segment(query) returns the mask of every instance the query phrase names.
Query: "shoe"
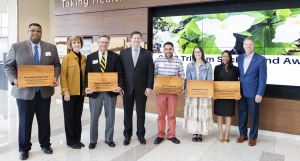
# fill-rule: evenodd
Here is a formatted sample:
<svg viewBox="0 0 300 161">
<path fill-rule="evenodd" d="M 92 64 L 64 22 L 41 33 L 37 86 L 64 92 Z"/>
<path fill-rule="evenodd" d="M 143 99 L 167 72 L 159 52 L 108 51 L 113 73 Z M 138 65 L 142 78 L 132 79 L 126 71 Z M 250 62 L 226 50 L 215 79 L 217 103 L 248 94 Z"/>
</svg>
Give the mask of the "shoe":
<svg viewBox="0 0 300 161">
<path fill-rule="evenodd" d="M 124 146 L 126 146 L 130 144 L 130 140 L 132 139 L 129 138 L 125 138 L 124 142 L 123 143 Z"/>
<path fill-rule="evenodd" d="M 164 138 L 158 137 L 157 137 L 154 142 L 154 144 L 159 144 L 163 141 L 161 140 L 164 140 Z"/>
<path fill-rule="evenodd" d="M 76 144 L 69 146 L 70 147 L 73 149 L 81 149 L 81 146 L 80 145 L 76 143 Z"/>
<path fill-rule="evenodd" d="M 85 146 L 82 142 L 78 142 L 78 145 L 80 145 L 80 147 L 85 147 Z"/>
<path fill-rule="evenodd" d="M 250 139 L 248 143 L 249 146 L 255 146 L 256 144 L 256 140 L 254 139 Z"/>
<path fill-rule="evenodd" d="M 139 137 L 138 140 L 141 142 L 139 143 L 145 145 L 146 143 L 146 139 L 143 137 Z"/>
<path fill-rule="evenodd" d="M 89 145 L 89 149 L 94 149 L 96 147 L 96 143 L 90 143 Z"/>
<path fill-rule="evenodd" d="M 180 144 L 180 141 L 175 137 L 171 137 L 173 138 L 168 138 L 168 140 L 169 140 L 176 144 Z"/>
<path fill-rule="evenodd" d="M 194 142 L 198 142 L 198 137 L 197 139 L 198 135 L 196 134 L 194 134 L 192 138 L 193 143 Z"/>
<path fill-rule="evenodd" d="M 52 148 L 49 146 L 47 147 L 42 147 L 41 150 L 46 154 L 52 154 L 53 152 Z"/>
<path fill-rule="evenodd" d="M 20 152 L 20 155 L 19 156 L 21 160 L 25 160 L 29 158 L 29 156 L 28 152 L 22 152 L 24 151 Z"/>
<path fill-rule="evenodd" d="M 245 141 L 246 140 L 248 140 L 248 137 L 246 136 L 240 136 L 237 140 L 236 142 L 239 143 L 241 143 Z"/>
<path fill-rule="evenodd" d="M 197 140 L 198 138 L 198 142 L 202 142 L 203 141 L 202 136 L 203 135 L 199 134 Z"/>
<path fill-rule="evenodd" d="M 106 145 L 107 143 L 109 147 L 115 147 L 115 143 L 112 141 L 109 142 L 105 141 Z"/>
</svg>

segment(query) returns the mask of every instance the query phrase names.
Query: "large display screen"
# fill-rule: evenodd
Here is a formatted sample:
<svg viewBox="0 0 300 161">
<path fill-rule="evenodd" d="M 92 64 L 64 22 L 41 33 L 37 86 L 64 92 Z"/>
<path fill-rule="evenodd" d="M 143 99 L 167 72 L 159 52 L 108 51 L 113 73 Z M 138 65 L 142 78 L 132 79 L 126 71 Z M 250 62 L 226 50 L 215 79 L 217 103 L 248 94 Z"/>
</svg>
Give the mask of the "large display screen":
<svg viewBox="0 0 300 161">
<path fill-rule="evenodd" d="M 286 9 L 280 9 L 240 12 L 222 13 L 194 15 L 187 15 L 167 17 L 153 17 L 153 46 L 154 59 L 160 56 L 164 56 L 163 51 L 163 44 L 168 41 L 173 42 L 175 49 L 174 55 L 178 57 L 183 61 L 186 66 L 191 60 L 191 54 L 195 46 L 199 46 L 203 48 L 207 60 L 214 66 L 221 63 L 221 52 L 228 49 L 233 54 L 234 64 L 237 65 L 236 60 L 239 54 L 244 53 L 243 45 L 243 41 L 246 37 L 250 37 L 254 39 L 255 43 L 254 51 L 267 59 L 267 65 L 268 71 L 267 84 L 295 86 L 300 86 L 300 8 L 288 8 Z"/>
</svg>

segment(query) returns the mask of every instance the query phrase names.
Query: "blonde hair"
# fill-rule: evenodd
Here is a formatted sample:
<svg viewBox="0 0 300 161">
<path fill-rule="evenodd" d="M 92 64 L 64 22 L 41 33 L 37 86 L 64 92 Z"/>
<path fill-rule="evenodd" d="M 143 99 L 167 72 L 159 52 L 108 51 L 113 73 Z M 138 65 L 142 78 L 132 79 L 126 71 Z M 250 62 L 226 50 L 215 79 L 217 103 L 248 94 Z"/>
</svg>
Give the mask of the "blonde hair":
<svg viewBox="0 0 300 161">
<path fill-rule="evenodd" d="M 253 38 L 249 37 L 248 37 L 244 39 L 243 42 L 243 43 L 247 40 L 251 40 L 254 44 L 254 42 Z"/>
<path fill-rule="evenodd" d="M 68 40 L 67 44 L 67 48 L 70 50 L 72 50 L 72 46 L 71 46 L 73 41 L 78 40 L 79 40 L 81 44 L 81 49 L 83 46 L 83 37 L 78 35 L 75 35 L 71 36 Z"/>
</svg>

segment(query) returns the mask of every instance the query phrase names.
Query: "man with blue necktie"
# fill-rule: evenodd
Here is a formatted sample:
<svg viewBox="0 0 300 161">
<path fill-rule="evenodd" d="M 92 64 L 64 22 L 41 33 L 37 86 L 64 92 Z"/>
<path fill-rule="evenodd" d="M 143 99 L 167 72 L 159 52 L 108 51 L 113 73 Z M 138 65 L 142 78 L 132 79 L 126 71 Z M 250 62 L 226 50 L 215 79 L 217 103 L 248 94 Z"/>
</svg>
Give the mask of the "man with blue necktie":
<svg viewBox="0 0 300 161">
<path fill-rule="evenodd" d="M 254 40 L 251 38 L 246 38 L 243 43 L 244 51 L 245 49 L 245 54 L 239 55 L 238 60 L 238 65 L 240 73 L 240 77 L 241 93 L 242 97 L 238 102 L 238 117 L 240 136 L 237 140 L 238 143 L 241 143 L 248 139 L 248 131 L 247 127 L 248 117 L 248 111 L 249 109 L 252 124 L 251 126 L 249 135 L 250 139 L 248 143 L 249 146 L 256 146 L 256 140 L 258 135 L 259 115 L 260 104 L 262 100 L 266 86 L 267 74 L 267 70 L 266 59 L 262 56 L 258 54 L 254 53 Z"/>
<path fill-rule="evenodd" d="M 31 23 L 28 28 L 29 40 L 24 41 L 13 44 L 8 54 L 7 59 L 4 65 L 4 70 L 8 79 L 11 83 L 12 87 L 12 96 L 16 98 L 18 108 L 19 120 L 19 132 L 18 136 L 20 159 L 24 160 L 28 159 L 32 143 L 30 142 L 31 138 L 32 122 L 35 113 L 38 124 L 38 135 L 40 146 L 43 152 L 47 154 L 52 154 L 53 152 L 50 141 L 50 111 L 51 97 L 54 93 L 54 87 L 59 85 L 58 79 L 60 71 L 60 62 L 56 46 L 47 42 L 41 41 L 42 33 L 42 26 L 36 23 Z M 19 65 L 54 65 L 54 78 L 52 86 L 40 87 L 22 87 L 18 86 L 18 74 L 17 70 Z"/>
</svg>

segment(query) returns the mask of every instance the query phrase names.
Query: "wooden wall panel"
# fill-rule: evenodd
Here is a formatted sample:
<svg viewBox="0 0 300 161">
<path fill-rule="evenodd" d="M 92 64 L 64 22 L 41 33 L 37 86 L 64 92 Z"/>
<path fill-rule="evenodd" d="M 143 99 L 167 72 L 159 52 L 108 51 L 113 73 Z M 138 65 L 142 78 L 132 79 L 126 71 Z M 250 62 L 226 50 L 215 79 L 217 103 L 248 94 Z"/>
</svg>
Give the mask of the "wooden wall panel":
<svg viewBox="0 0 300 161">
<path fill-rule="evenodd" d="M 70 7 L 63 7 L 63 1 L 61 0 L 55 0 L 55 15 L 71 14 L 78 13 L 96 12 L 103 11 L 109 11 L 122 9 L 143 8 L 162 6 L 175 5 L 181 4 L 198 3 L 217 1 L 221 1 L 219 0 L 162 0 L 111 0 L 88 0 L 88 3 L 89 2 L 87 7 L 83 7 L 85 6 L 80 4 L 81 5 L 75 6 L 77 5 Z M 70 0 L 66 0 L 64 3 L 65 5 L 67 1 L 71 1 Z M 72 0 L 75 2 L 78 0 Z M 101 1 L 105 1 L 102 4 Z M 106 1 L 110 1 L 107 4 Z"/>
<path fill-rule="evenodd" d="M 65 15 L 63 16 L 55 16 L 55 36 L 69 36 L 71 35 L 70 22 L 70 15 Z"/>
<path fill-rule="evenodd" d="M 131 32 L 136 30 L 141 32 L 142 33 L 147 33 L 147 28 L 148 24 L 147 22 L 148 16 L 147 18 L 148 9 L 146 8 L 141 8 L 137 9 L 122 10 L 114 11 L 108 11 L 104 12 L 104 30 L 106 34 L 123 34 L 125 33 L 130 34 Z"/>
</svg>

